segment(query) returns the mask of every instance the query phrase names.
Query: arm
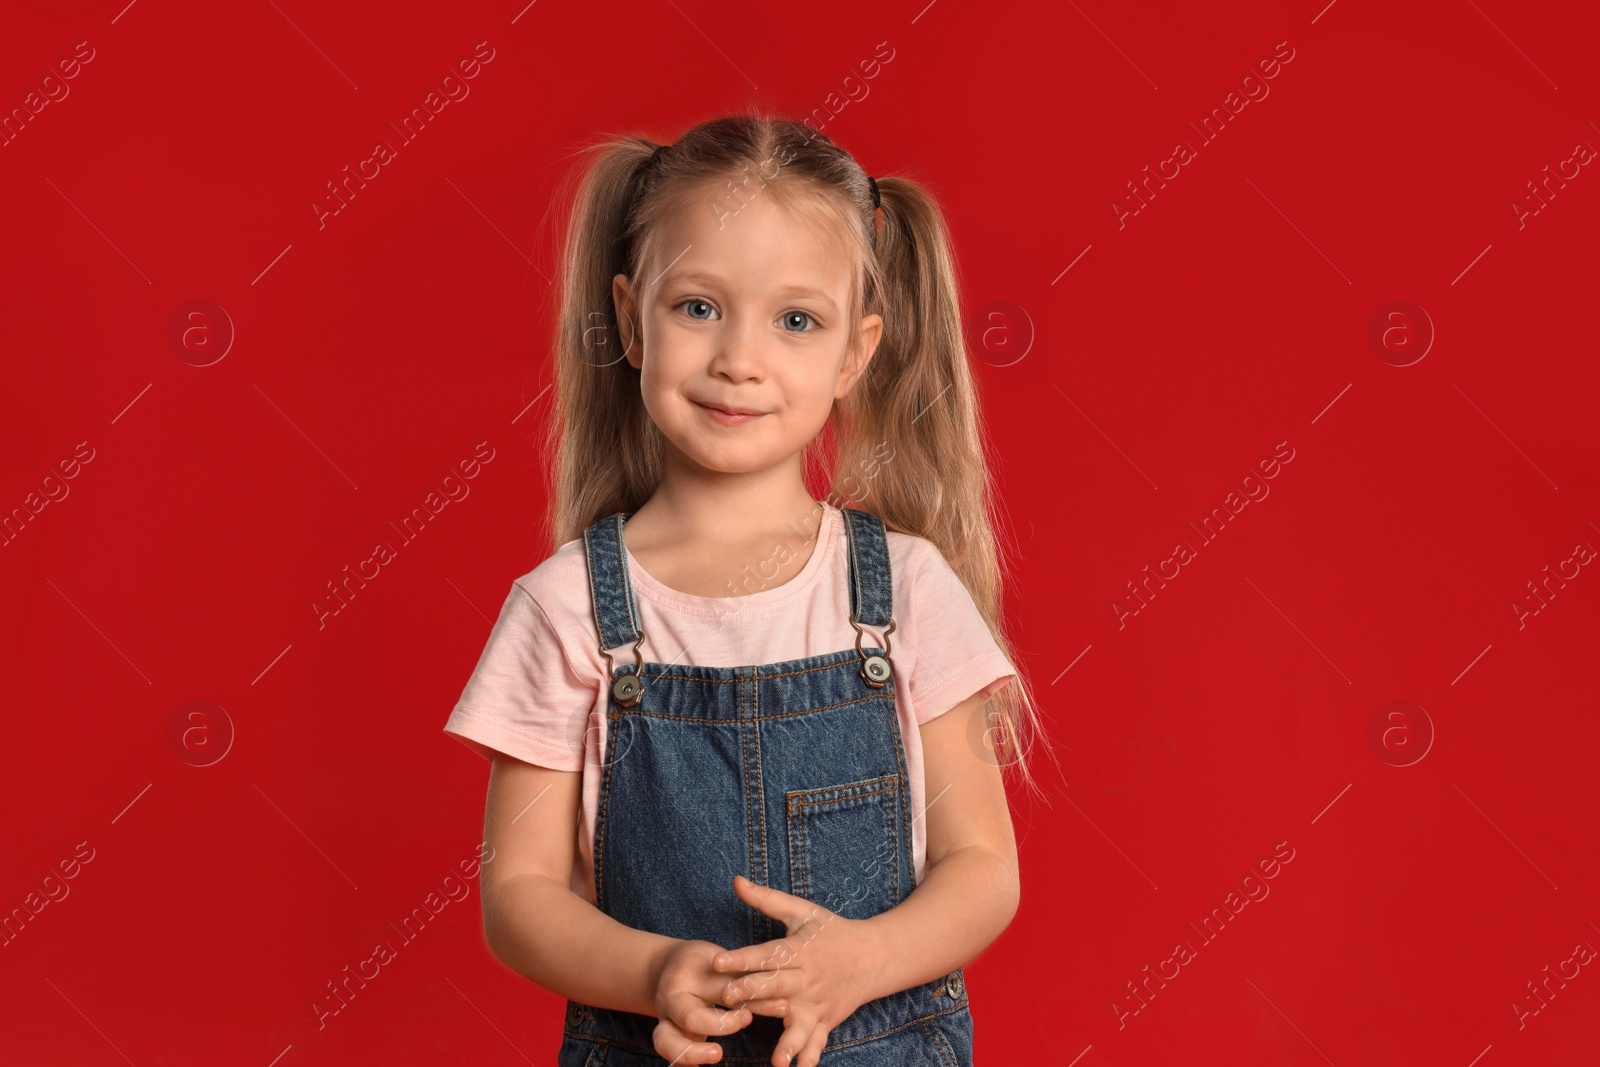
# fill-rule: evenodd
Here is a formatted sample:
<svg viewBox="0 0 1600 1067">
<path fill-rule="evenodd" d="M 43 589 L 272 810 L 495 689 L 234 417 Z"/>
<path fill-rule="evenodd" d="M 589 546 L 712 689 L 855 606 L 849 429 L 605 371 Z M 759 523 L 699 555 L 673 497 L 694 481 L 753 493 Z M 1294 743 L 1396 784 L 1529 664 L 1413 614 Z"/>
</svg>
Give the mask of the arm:
<svg viewBox="0 0 1600 1067">
<path fill-rule="evenodd" d="M 657 1016 L 656 991 L 665 957 L 679 942 L 675 939 L 628 927 L 606 915 L 571 889 L 582 773 L 545 769 L 499 753 L 493 760 L 487 796 L 485 838 L 493 850 L 482 879 L 484 934 L 490 950 L 504 964 L 553 993 L 593 1006 Z"/>
<path fill-rule="evenodd" d="M 868 985 L 862 989 L 869 1001 L 941 977 L 977 957 L 1011 923 L 1021 898 L 1015 838 L 1000 770 L 995 761 L 981 756 L 988 742 L 983 697 L 977 694 L 921 727 L 926 781 L 927 869 L 923 880 L 904 902 L 865 921 Z"/>
</svg>

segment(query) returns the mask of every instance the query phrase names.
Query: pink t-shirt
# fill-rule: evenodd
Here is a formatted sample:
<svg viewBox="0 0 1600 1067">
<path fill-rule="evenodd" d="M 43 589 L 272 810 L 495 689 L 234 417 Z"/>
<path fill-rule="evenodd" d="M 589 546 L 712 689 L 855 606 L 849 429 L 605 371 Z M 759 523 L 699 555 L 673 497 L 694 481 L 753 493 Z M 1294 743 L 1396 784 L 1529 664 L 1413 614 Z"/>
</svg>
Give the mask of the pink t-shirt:
<svg viewBox="0 0 1600 1067">
<path fill-rule="evenodd" d="M 535 569 L 514 582 L 477 665 L 443 729 L 487 759 L 497 751 L 545 768 L 582 772 L 582 825 L 576 844 L 572 889 L 594 904 L 593 851 L 607 723 L 608 671 L 598 643 L 582 538 L 567 542 Z M 667 587 L 642 569 L 629 550 L 627 561 L 645 641 L 642 652 L 647 662 L 717 667 L 763 665 L 854 648 L 857 634 L 850 623 L 844 521 L 837 507 L 825 503 L 816 546 L 800 572 L 786 582 L 750 592 L 730 597 L 698 597 Z M 930 540 L 887 530 L 895 625 L 890 651 L 911 796 L 915 880 L 920 883 L 925 873 L 924 769 L 919 727 L 975 694 L 998 691 L 1014 673 L 960 579 Z M 615 664 L 633 663 L 632 643 L 610 650 Z M 881 629 L 866 626 L 864 644 L 881 644 Z"/>
</svg>

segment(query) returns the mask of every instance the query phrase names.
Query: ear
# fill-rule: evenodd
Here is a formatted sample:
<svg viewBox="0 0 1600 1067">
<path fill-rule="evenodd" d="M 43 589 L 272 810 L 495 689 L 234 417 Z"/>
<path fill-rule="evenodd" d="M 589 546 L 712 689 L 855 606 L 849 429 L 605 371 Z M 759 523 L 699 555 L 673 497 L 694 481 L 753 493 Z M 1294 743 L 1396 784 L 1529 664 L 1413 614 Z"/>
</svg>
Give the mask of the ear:
<svg viewBox="0 0 1600 1067">
<path fill-rule="evenodd" d="M 622 347 L 623 355 L 634 369 L 642 369 L 642 346 L 635 326 L 638 315 L 637 295 L 630 278 L 625 274 L 619 273 L 613 277 L 613 300 L 618 322 L 618 340 Z"/>
<path fill-rule="evenodd" d="M 879 314 L 871 314 L 862 319 L 858 342 L 847 352 L 836 389 L 835 400 L 842 399 L 848 394 L 865 371 L 881 340 L 883 321 Z"/>
</svg>

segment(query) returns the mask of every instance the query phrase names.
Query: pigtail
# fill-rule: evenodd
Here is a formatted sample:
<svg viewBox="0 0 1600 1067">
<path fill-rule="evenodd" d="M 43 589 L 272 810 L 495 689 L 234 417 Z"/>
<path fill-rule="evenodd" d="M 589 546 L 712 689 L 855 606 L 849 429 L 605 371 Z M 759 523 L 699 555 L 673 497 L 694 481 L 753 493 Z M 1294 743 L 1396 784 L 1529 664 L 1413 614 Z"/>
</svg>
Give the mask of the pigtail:
<svg viewBox="0 0 1600 1067">
<path fill-rule="evenodd" d="M 883 518 L 890 528 L 921 536 L 936 545 L 967 588 L 1001 650 L 1017 664 L 1003 627 L 1002 598 L 1005 579 L 993 530 L 1004 526 L 984 445 L 986 439 L 978 383 L 973 375 L 961 322 L 957 266 L 947 225 L 935 198 L 915 180 L 895 176 L 876 178 L 881 204 L 868 276 L 866 308 L 883 316 L 884 333 L 865 375 L 841 405 L 836 491 Z M 1044 731 L 1029 685 L 1019 665 L 1017 679 L 989 698 L 984 748 L 1037 789 L 1025 756 Z"/>
<path fill-rule="evenodd" d="M 643 137 L 625 137 L 592 144 L 575 191 L 565 198 L 572 204 L 561 256 L 561 289 L 553 342 L 556 399 L 554 415 L 548 422 L 545 455 L 554 459 L 545 533 L 552 550 L 577 537 L 598 516 L 637 509 L 657 487 L 663 468 L 663 442 L 640 399 L 637 372 L 627 363 L 612 293 L 613 276 L 633 271 L 633 215 L 646 183 L 654 176 L 657 145 Z"/>
</svg>

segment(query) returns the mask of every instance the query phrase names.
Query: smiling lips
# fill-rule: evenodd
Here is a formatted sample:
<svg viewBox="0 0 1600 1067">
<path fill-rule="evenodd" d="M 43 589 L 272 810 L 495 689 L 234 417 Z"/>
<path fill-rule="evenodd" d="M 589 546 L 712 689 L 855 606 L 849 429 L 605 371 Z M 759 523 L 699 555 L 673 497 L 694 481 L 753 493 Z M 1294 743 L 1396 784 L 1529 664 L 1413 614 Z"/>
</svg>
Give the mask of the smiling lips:
<svg viewBox="0 0 1600 1067">
<path fill-rule="evenodd" d="M 695 402 L 696 406 L 707 412 L 716 421 L 726 424 L 736 424 L 750 421 L 761 416 L 766 413 L 736 409 L 728 409 Z"/>
</svg>

